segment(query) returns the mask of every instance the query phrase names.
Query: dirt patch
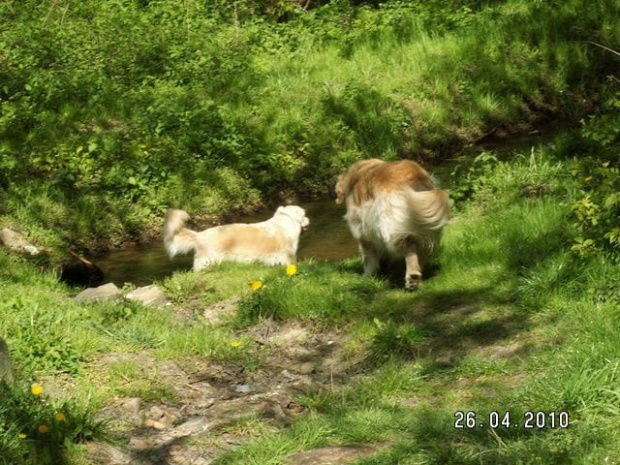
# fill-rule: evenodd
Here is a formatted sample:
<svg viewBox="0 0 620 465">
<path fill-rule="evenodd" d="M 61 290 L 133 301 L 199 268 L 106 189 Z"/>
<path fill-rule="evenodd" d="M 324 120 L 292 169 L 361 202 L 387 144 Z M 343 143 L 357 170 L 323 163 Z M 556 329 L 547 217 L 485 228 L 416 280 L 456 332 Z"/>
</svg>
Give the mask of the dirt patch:
<svg viewBox="0 0 620 465">
<path fill-rule="evenodd" d="M 350 445 L 348 446 L 340 446 L 328 447 L 301 452 L 290 456 L 289 461 L 290 465 L 343 465 L 355 460 L 373 455 L 379 449 L 375 446 L 365 445 Z"/>
<path fill-rule="evenodd" d="M 294 401 L 294 393 L 307 390 L 332 389 L 344 376 L 348 381 L 355 368 L 355 361 L 345 360 L 343 347 L 347 340 L 347 335 L 334 331 L 325 331 L 290 323 L 283 324 L 270 320 L 265 320 L 244 332 L 251 337 L 262 360 L 258 369 L 248 369 L 241 364 L 214 362 L 206 359 L 185 361 L 161 361 L 148 354 L 110 353 L 101 358 L 91 368 L 102 375 L 111 371 L 120 379 L 120 389 L 125 382 L 129 391 L 135 379 L 142 383 L 146 378 L 161 391 L 171 395 L 162 398 L 134 395 L 118 396 L 98 416 L 109 420 L 122 445 L 119 449 L 101 445 L 89 446 L 89 458 L 95 463 L 137 464 L 166 464 L 179 463 L 201 465 L 207 464 L 220 453 L 244 438 L 243 427 L 235 432 L 234 424 L 247 419 L 260 418 L 276 429 L 287 427 L 298 416 L 305 413 L 305 408 Z M 343 460 L 364 456 L 375 449 L 360 446 L 356 448 L 336 448 L 330 456 L 325 450 L 315 456 Z M 139 370 L 128 377 L 117 372 L 125 366 Z M 227 313 L 232 303 L 223 303 L 214 311 Z M 314 463 L 347 463 L 342 461 L 332 462 L 311 462 Z"/>
</svg>

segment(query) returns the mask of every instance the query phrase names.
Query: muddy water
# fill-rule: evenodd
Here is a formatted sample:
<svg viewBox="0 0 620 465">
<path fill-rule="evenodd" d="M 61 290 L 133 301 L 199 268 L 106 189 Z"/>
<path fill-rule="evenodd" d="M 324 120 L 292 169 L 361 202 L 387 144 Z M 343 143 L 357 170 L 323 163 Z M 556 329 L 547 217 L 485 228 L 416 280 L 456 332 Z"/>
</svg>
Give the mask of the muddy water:
<svg viewBox="0 0 620 465">
<path fill-rule="evenodd" d="M 343 205 L 338 205 L 332 200 L 322 200 L 299 204 L 304 208 L 311 223 L 307 231 L 301 236 L 298 256 L 299 260 L 312 258 L 319 261 L 335 261 L 354 256 L 358 253 L 357 246 L 349 231 L 344 219 L 345 209 Z M 104 271 L 106 282 L 112 282 L 120 286 L 127 282 L 137 285 L 151 284 L 155 279 L 161 279 L 170 276 L 174 271 L 191 269 L 193 259 L 191 255 L 176 257 L 171 261 L 164 250 L 162 241 L 152 242 L 138 247 L 115 251 L 105 256 L 94 259 L 95 263 Z M 227 221 L 250 223 L 263 221 L 271 217 L 275 208 L 248 215 L 235 217 Z"/>
</svg>

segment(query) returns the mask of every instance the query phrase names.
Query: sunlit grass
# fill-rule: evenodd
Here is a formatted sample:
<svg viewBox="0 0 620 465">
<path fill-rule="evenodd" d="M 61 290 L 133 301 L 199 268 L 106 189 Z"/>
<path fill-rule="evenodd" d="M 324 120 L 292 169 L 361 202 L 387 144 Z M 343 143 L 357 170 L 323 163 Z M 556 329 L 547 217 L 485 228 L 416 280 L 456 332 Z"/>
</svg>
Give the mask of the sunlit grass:
<svg viewBox="0 0 620 465">
<path fill-rule="evenodd" d="M 152 309 L 133 303 L 74 304 L 68 288 L 57 283 L 54 275 L 0 251 L 4 315 L 0 329 L 12 349 L 12 357 L 19 372 L 37 376 L 63 374 L 72 378 L 78 390 L 75 399 L 101 408 L 115 396 L 138 396 L 145 400 L 177 402 L 174 391 L 136 357 L 96 364 L 104 354 L 125 353 L 154 360 L 187 360 L 218 361 L 258 370 L 271 349 L 257 347 L 249 329 L 267 319 L 273 324 L 294 323 L 319 332 L 325 329 L 343 334 L 343 361 L 353 372 L 340 373 L 337 365 L 331 368 L 334 379 L 326 384 L 296 391 L 294 400 L 308 411 L 286 428 L 263 419 L 247 418 L 236 426 L 247 431 L 242 444 L 216 459 L 216 464 L 283 463 L 291 453 L 328 445 L 369 443 L 381 445 L 377 455 L 360 461 L 367 464 L 419 463 L 579 463 L 615 457 L 618 392 L 620 344 L 615 336 L 618 323 L 618 269 L 603 259 L 579 262 L 566 251 L 573 234 L 568 218 L 574 185 L 547 151 L 535 151 L 508 162 L 489 158 L 488 167 L 480 169 L 481 182 L 474 187 L 472 200 L 459 206 L 453 222 L 447 226 L 434 270 L 416 293 L 403 290 L 400 273 L 369 278 L 361 275 L 361 259 L 355 258 L 338 263 L 298 262 L 296 269 L 227 263 L 197 272 L 179 272 L 161 283 L 173 305 Z M 526 411 L 566 411 L 570 416 L 570 429 L 484 428 L 454 429 L 455 411 L 474 411 L 484 419 L 495 409 L 523 420 Z M 216 326 L 202 317 L 206 308 L 229 298 L 231 314 Z M 535 196 L 524 187 L 545 185 Z"/>
</svg>

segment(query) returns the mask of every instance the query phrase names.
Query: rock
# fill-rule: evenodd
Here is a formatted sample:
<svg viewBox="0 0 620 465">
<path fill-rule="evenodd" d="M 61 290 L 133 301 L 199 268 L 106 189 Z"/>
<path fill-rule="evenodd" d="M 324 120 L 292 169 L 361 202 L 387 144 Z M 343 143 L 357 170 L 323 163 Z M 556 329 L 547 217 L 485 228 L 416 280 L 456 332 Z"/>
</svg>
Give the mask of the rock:
<svg viewBox="0 0 620 465">
<path fill-rule="evenodd" d="M 251 386 L 247 384 L 242 384 L 244 385 L 237 385 L 233 386 L 233 388 L 234 392 L 242 394 L 247 394 L 251 392 L 252 390 Z"/>
<path fill-rule="evenodd" d="M 152 421 L 157 424 L 149 425 L 156 429 L 164 429 L 157 425 L 159 424 L 165 427 L 169 427 L 179 420 L 180 416 L 178 409 L 165 406 L 160 406 L 156 405 L 151 407 L 149 411 L 147 416 L 149 420 L 153 420 Z"/>
<path fill-rule="evenodd" d="M 109 465 L 126 465 L 135 464 L 132 458 L 120 450 L 109 444 L 103 443 L 94 442 L 86 444 L 87 456 L 94 463 L 99 463 Z"/>
<path fill-rule="evenodd" d="M 211 425 L 208 420 L 204 417 L 197 417 L 189 420 L 177 427 L 167 432 L 167 438 L 178 438 L 187 436 L 192 435 L 196 435 L 205 432 L 210 429 Z"/>
<path fill-rule="evenodd" d="M 152 439 L 145 437 L 138 437 L 134 436 L 130 438 L 129 446 L 132 450 L 143 451 L 155 448 L 154 447 L 154 442 Z"/>
<path fill-rule="evenodd" d="M 141 408 L 142 400 L 138 397 L 127 398 L 121 405 L 121 408 L 128 413 L 134 415 L 139 415 Z"/>
<path fill-rule="evenodd" d="M 8 346 L 4 339 L 0 337 L 0 382 L 4 380 L 7 384 L 11 385 L 13 382 L 12 370 L 10 360 Z"/>
<path fill-rule="evenodd" d="M 308 332 L 305 328 L 297 327 L 293 326 L 293 327 L 284 328 L 276 334 L 268 338 L 268 342 L 277 346 L 287 346 L 302 343 L 308 340 Z"/>
<path fill-rule="evenodd" d="M 166 428 L 165 424 L 151 419 L 147 419 L 145 422 L 145 426 L 151 428 L 157 429 L 158 430 L 162 430 Z"/>
<path fill-rule="evenodd" d="M 98 266 L 82 257 L 72 254 L 72 258 L 64 262 L 60 267 L 60 281 L 64 282 L 70 285 L 79 286 L 85 286 L 94 287 L 100 285 L 104 279 L 104 273 Z"/>
<path fill-rule="evenodd" d="M 240 298 L 236 296 L 212 305 L 206 308 L 203 313 L 203 317 L 212 325 L 219 325 L 223 323 L 233 315 L 234 315 L 237 309 Z"/>
<path fill-rule="evenodd" d="M 22 234 L 8 228 L 2 228 L 0 231 L 0 243 L 9 249 L 14 251 L 30 253 L 28 254 L 32 255 L 37 255 L 40 253 L 39 249 L 31 244 L 26 240 Z"/>
<path fill-rule="evenodd" d="M 293 465 L 342 465 L 361 458 L 366 457 L 375 453 L 377 449 L 369 445 L 352 445 L 348 446 L 340 446 L 328 447 L 306 451 L 294 454 L 289 459 L 289 463 Z"/>
<path fill-rule="evenodd" d="M 110 301 L 118 301 L 122 299 L 121 291 L 118 288 L 114 283 L 110 283 L 94 288 L 90 288 L 83 291 L 74 297 L 75 302 L 88 302 L 109 300 Z"/>
<path fill-rule="evenodd" d="M 139 302 L 146 306 L 159 306 L 167 304 L 167 299 L 164 293 L 158 286 L 154 285 L 150 285 L 135 289 L 126 295 L 127 299 Z"/>
<path fill-rule="evenodd" d="M 315 362 L 309 361 L 308 362 L 304 362 L 300 364 L 293 367 L 298 373 L 306 375 L 310 374 L 316 371 L 316 369 Z"/>
</svg>

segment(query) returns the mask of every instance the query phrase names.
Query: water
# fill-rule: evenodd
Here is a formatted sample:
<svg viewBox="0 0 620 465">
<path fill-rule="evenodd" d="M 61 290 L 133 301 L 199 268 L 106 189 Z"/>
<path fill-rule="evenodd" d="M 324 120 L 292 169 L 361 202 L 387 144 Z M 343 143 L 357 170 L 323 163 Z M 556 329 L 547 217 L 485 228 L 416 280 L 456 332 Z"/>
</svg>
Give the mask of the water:
<svg viewBox="0 0 620 465">
<path fill-rule="evenodd" d="M 343 217 L 345 213 L 345 205 L 338 205 L 332 200 L 317 201 L 301 203 L 311 221 L 310 228 L 301 236 L 298 254 L 299 260 L 312 258 L 319 261 L 336 261 L 358 255 L 357 243 L 351 236 L 347 225 Z M 161 241 L 144 244 L 138 247 L 113 252 L 105 256 L 94 259 L 95 263 L 104 271 L 106 281 L 121 285 L 127 282 L 139 285 L 149 284 L 156 280 L 170 276 L 174 271 L 191 269 L 194 256 L 190 255 L 169 259 Z M 550 142 L 559 132 L 572 129 L 566 122 L 560 121 L 553 121 L 529 133 L 511 135 L 507 138 L 499 137 L 490 137 L 463 152 L 464 157 L 471 159 L 482 150 L 493 151 L 500 158 L 508 158 L 516 152 L 523 152 L 534 146 Z M 456 162 L 454 160 L 435 167 L 426 167 L 439 181 L 441 188 L 448 189 L 459 182 L 458 176 L 450 176 Z M 228 218 L 226 223 L 238 222 L 249 223 L 264 221 L 273 215 L 275 208 L 270 208 L 253 214 Z"/>
<path fill-rule="evenodd" d="M 320 261 L 336 261 L 354 256 L 358 253 L 357 244 L 351 235 L 344 219 L 345 209 L 344 205 L 338 205 L 332 200 L 322 200 L 298 204 L 305 209 L 310 222 L 308 230 L 301 236 L 298 254 L 298 261 L 311 258 Z M 193 255 L 179 256 L 171 260 L 166 253 L 161 240 L 156 242 L 143 244 L 137 247 L 115 251 L 93 260 L 103 270 L 106 282 L 112 282 L 119 286 L 127 282 L 137 285 L 145 285 L 172 275 L 175 271 L 192 269 Z M 248 215 L 233 217 L 227 223 L 237 222 L 252 223 L 263 221 L 272 217 L 276 208 L 270 208 Z"/>
</svg>

